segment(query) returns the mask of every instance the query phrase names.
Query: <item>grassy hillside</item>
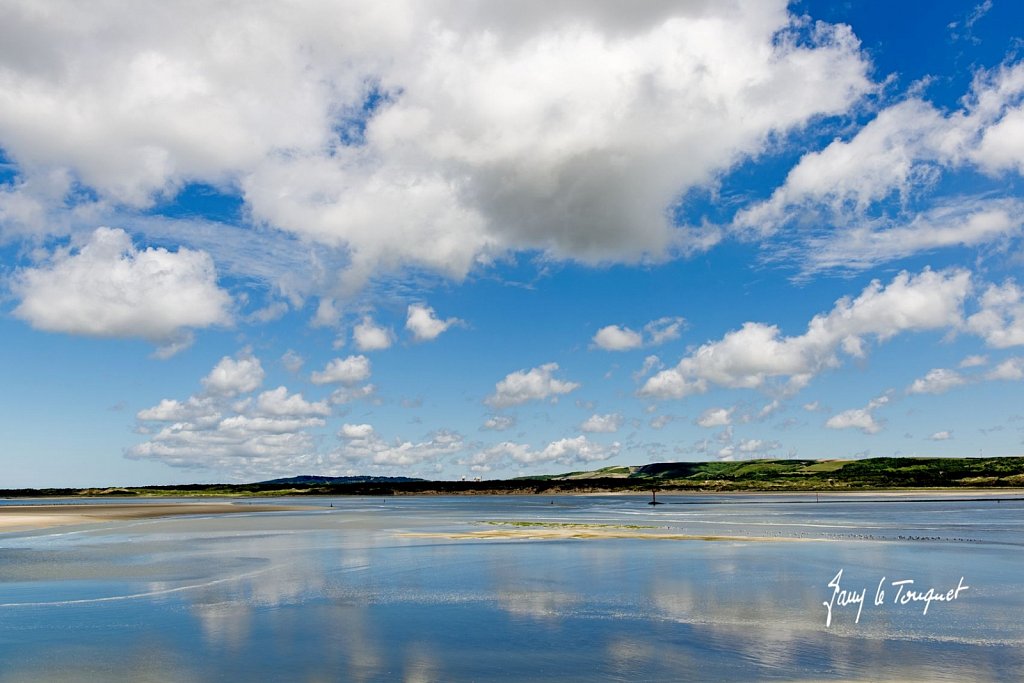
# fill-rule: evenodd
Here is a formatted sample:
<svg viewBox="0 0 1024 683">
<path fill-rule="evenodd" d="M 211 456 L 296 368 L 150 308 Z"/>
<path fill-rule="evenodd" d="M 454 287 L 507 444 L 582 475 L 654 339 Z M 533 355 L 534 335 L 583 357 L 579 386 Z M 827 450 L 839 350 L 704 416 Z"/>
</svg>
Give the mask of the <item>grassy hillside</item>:
<svg viewBox="0 0 1024 683">
<path fill-rule="evenodd" d="M 658 463 L 639 466 L 618 466 L 599 469 L 513 479 L 476 482 L 408 480 L 381 478 L 361 478 L 345 483 L 312 476 L 249 484 L 204 484 L 93 489 L 41 489 L 0 490 L 1 497 L 145 496 L 150 497 L 331 495 L 472 494 L 504 494 L 577 493 L 607 491 L 648 491 L 652 489 L 690 491 L 840 491 L 930 488 L 1024 488 L 1024 457 L 1002 458 L 876 458 L 857 460 L 770 460 Z"/>
<path fill-rule="evenodd" d="M 884 488 L 955 487 L 1007 487 L 1024 486 L 1024 458 L 876 458 L 856 460 L 759 460 L 731 462 L 659 463 L 639 467 L 627 478 L 670 486 L 723 489 L 784 490 L 830 490 Z M 571 479 L 578 477 L 578 472 L 564 478 Z"/>
</svg>

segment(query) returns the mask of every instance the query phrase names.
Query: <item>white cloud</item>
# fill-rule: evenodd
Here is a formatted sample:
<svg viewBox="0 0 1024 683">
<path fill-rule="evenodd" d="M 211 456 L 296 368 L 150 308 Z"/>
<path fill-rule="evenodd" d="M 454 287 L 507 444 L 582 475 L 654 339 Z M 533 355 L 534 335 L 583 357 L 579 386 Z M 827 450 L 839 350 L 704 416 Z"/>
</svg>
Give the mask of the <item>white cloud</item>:
<svg viewBox="0 0 1024 683">
<path fill-rule="evenodd" d="M 976 161 L 991 173 L 1010 171 L 1024 175 L 1024 113 L 1024 107 L 1019 106 L 1007 112 L 999 122 L 985 130 L 982 140 L 974 154 Z"/>
<path fill-rule="evenodd" d="M 262 384 L 264 377 L 264 372 L 260 361 L 248 349 L 244 349 L 237 354 L 235 359 L 225 356 L 218 363 L 202 381 L 208 392 L 215 395 L 230 396 L 253 391 Z"/>
<path fill-rule="evenodd" d="M 30 11 L 15 7 L 5 14 L 5 29 L 27 48 L 11 54 L 0 77 L 0 142 L 29 179 L 64 170 L 108 203 L 144 207 L 193 180 L 218 186 L 237 182 L 253 220 L 347 252 L 346 287 L 411 265 L 462 278 L 474 265 L 507 249 L 533 249 L 590 263 L 658 258 L 685 244 L 665 210 L 688 188 L 706 185 L 743 158 L 761 153 L 773 137 L 800 128 L 817 116 L 842 113 L 872 88 L 858 42 L 846 26 L 814 25 L 788 14 L 784 0 L 697 4 L 519 3 L 514 11 L 498 3 L 482 5 L 433 1 L 374 4 L 343 2 L 284 7 L 271 3 L 189 6 L 141 0 L 130 14 L 113 7 L 80 7 L 39 0 Z"/>
<path fill-rule="evenodd" d="M 353 328 L 353 340 L 359 351 L 373 351 L 386 349 L 391 346 L 393 336 L 390 329 L 379 326 L 369 317 L 364 317 L 360 323 Z"/>
<path fill-rule="evenodd" d="M 781 447 L 781 443 L 777 441 L 767 441 L 760 439 L 747 439 L 739 442 L 736 447 L 737 451 L 747 456 L 761 455 L 765 454 L 769 451 L 775 450 Z"/>
<path fill-rule="evenodd" d="M 516 423 L 516 419 L 511 416 L 506 416 L 497 415 L 493 416 L 489 416 L 484 422 L 482 428 L 483 430 L 494 431 L 505 431 L 514 427 Z"/>
<path fill-rule="evenodd" d="M 752 438 L 736 440 L 733 427 L 727 425 L 711 439 L 705 438 L 696 442 L 688 451 L 705 456 L 711 456 L 721 460 L 731 461 L 741 459 L 768 457 L 782 446 L 779 441 Z"/>
<path fill-rule="evenodd" d="M 719 459 L 725 461 L 732 461 L 737 459 L 735 455 L 736 449 L 735 445 L 729 444 L 719 449 L 715 455 Z"/>
<path fill-rule="evenodd" d="M 551 442 L 540 450 L 534 450 L 528 445 L 512 442 L 502 442 L 478 452 L 461 464 L 485 465 L 491 468 L 507 463 L 514 463 L 522 466 L 552 463 L 557 463 L 568 466 L 590 463 L 610 459 L 619 453 L 620 445 L 616 442 L 607 447 L 591 441 L 582 435 L 572 438 L 565 438 Z"/>
<path fill-rule="evenodd" d="M 518 461 L 524 464 L 541 462 L 584 463 L 606 460 L 618 454 L 619 446 L 616 442 L 609 447 L 592 442 L 582 435 L 574 438 L 566 438 L 555 441 L 549 444 L 539 453 L 528 454 L 524 459 Z"/>
<path fill-rule="evenodd" d="M 437 317 L 433 308 L 419 304 L 408 305 L 406 327 L 410 331 L 416 341 L 429 341 L 435 339 L 453 325 L 461 323 L 460 319 L 454 318 L 442 320 Z"/>
<path fill-rule="evenodd" d="M 871 204 L 887 198 L 894 193 L 907 197 L 916 184 L 927 181 L 928 162 L 950 160 L 964 142 L 960 137 L 949 139 L 955 132 L 955 120 L 945 118 L 931 105 L 919 99 L 911 98 L 884 109 L 850 140 L 835 140 L 822 151 L 806 153 L 789 173 L 784 184 L 766 201 L 740 211 L 734 221 L 736 227 L 771 234 L 794 218 L 794 213 L 821 211 L 834 223 L 862 215 Z"/>
<path fill-rule="evenodd" d="M 327 416 L 331 413 L 326 401 L 312 402 L 306 401 L 301 393 L 289 394 L 287 388 L 280 385 L 278 388 L 261 393 L 256 399 L 256 411 L 259 415 L 275 417 L 294 417 Z"/>
<path fill-rule="evenodd" d="M 288 349 L 281 357 L 281 362 L 288 371 L 294 374 L 299 372 L 304 364 L 305 361 L 303 357 L 292 349 Z"/>
<path fill-rule="evenodd" d="M 441 459 L 459 452 L 463 447 L 463 439 L 458 433 L 443 430 L 433 433 L 427 441 L 417 442 L 396 440 L 390 443 L 381 438 L 370 424 L 344 424 L 338 435 L 344 442 L 337 455 L 345 460 L 365 467 L 369 466 L 381 468 L 405 468 L 418 466 L 427 463 L 436 463 Z"/>
<path fill-rule="evenodd" d="M 874 411 L 889 402 L 888 396 L 884 395 L 870 401 L 865 408 L 847 410 L 831 417 L 826 423 L 826 428 L 837 429 L 857 428 L 866 434 L 875 434 L 882 430 L 882 425 L 874 417 Z"/>
<path fill-rule="evenodd" d="M 961 375 L 953 370 L 939 368 L 930 370 L 923 378 L 916 379 L 907 390 L 907 393 L 916 394 L 942 394 L 954 388 L 965 384 L 967 380 Z"/>
<path fill-rule="evenodd" d="M 631 329 L 614 325 L 609 325 L 598 330 L 593 339 L 593 344 L 598 348 L 609 351 L 625 351 L 640 348 L 643 343 L 642 335 Z"/>
<path fill-rule="evenodd" d="M 969 317 L 966 326 L 968 330 L 984 338 L 988 345 L 995 348 L 1007 348 L 1013 346 L 1024 345 L 1024 293 L 1012 278 L 1001 285 L 990 285 L 980 298 L 981 310 Z"/>
<path fill-rule="evenodd" d="M 566 394 L 578 388 L 579 384 L 554 378 L 552 374 L 559 369 L 558 363 L 549 363 L 526 371 L 517 371 L 509 374 L 495 385 L 495 393 L 484 401 L 490 406 L 497 408 L 519 405 L 534 400 L 557 399 L 558 396 Z"/>
<path fill-rule="evenodd" d="M 881 431 L 881 427 L 875 420 L 871 412 L 865 409 L 852 409 L 842 412 L 828 419 L 825 426 L 832 429 L 839 429 L 854 428 L 859 429 L 867 434 L 873 434 Z"/>
<path fill-rule="evenodd" d="M 657 355 L 650 355 L 645 358 L 642 367 L 632 374 L 632 377 L 635 382 L 639 382 L 644 377 L 648 375 L 653 369 L 660 369 L 664 367 L 660 359 Z"/>
<path fill-rule="evenodd" d="M 366 439 L 374 434 L 374 428 L 368 424 L 351 424 L 345 423 L 341 428 L 338 434 L 340 438 L 349 439 Z"/>
<path fill-rule="evenodd" d="M 367 380 L 371 374 L 371 364 L 369 359 L 362 355 L 353 355 L 343 359 L 337 358 L 331 360 L 322 371 L 314 371 L 310 378 L 311 382 L 318 385 L 337 383 L 350 386 Z"/>
<path fill-rule="evenodd" d="M 13 291 L 22 300 L 13 313 L 40 330 L 103 337 L 140 337 L 165 346 L 165 356 L 188 346 L 191 340 L 189 329 L 230 324 L 231 297 L 217 286 L 213 261 L 207 254 L 182 248 L 175 252 L 160 248 L 136 249 L 127 233 L 119 229 L 99 228 L 93 232 L 86 243 L 77 249 L 57 249 L 44 264 L 18 272 L 13 283 Z"/>
<path fill-rule="evenodd" d="M 965 21 L 965 26 L 969 29 L 989 12 L 993 6 L 993 0 L 985 0 L 975 6 L 970 14 Z"/>
<path fill-rule="evenodd" d="M 991 380 L 999 380 L 1016 381 L 1024 379 L 1024 357 L 1015 357 L 1002 362 L 985 375 L 985 378 Z"/>
<path fill-rule="evenodd" d="M 779 399 L 774 399 L 761 407 L 754 419 L 759 420 L 763 420 L 780 411 L 783 407 L 783 403 Z"/>
<path fill-rule="evenodd" d="M 654 429 L 659 430 L 663 428 L 673 421 L 673 416 L 663 414 L 654 417 L 649 420 L 649 425 Z"/>
<path fill-rule="evenodd" d="M 708 428 L 731 425 L 733 408 L 710 408 L 703 413 L 696 421 L 697 425 Z"/>
<path fill-rule="evenodd" d="M 420 444 L 396 442 L 389 444 L 380 439 L 369 424 L 343 424 L 338 436 L 347 442 L 341 449 L 326 454 L 319 451 L 316 430 L 325 427 L 334 400 L 311 401 L 283 386 L 253 395 L 263 377 L 259 362 L 244 349 L 236 359 L 224 358 L 204 381 L 206 393 L 185 400 L 165 399 L 155 406 L 138 412 L 139 433 L 146 435 L 146 440 L 127 449 L 124 455 L 131 459 L 152 459 L 172 466 L 202 469 L 249 480 L 259 476 L 289 476 L 306 471 L 326 472 L 351 471 L 352 467 L 382 469 L 407 466 L 456 452 L 461 448 L 461 438 L 448 432 L 438 432 L 427 442 Z M 365 395 L 372 387 L 342 389 Z"/>
<path fill-rule="evenodd" d="M 785 338 L 775 325 L 747 322 L 738 330 L 727 333 L 721 340 L 704 344 L 672 368 L 660 372 L 649 378 L 640 391 L 640 395 L 659 399 L 678 398 L 706 391 L 710 384 L 733 388 L 762 388 L 775 379 L 786 379 L 788 391 L 800 389 L 822 370 L 840 365 L 840 351 L 849 356 L 864 356 L 864 342 L 871 337 L 881 342 L 901 332 L 928 330 L 955 326 L 960 322 L 963 303 L 969 290 L 970 276 L 967 271 L 953 270 L 938 272 L 926 270 L 916 275 L 900 273 L 886 286 L 875 280 L 855 299 L 840 299 L 830 313 L 814 316 L 803 335 Z"/>
<path fill-rule="evenodd" d="M 657 346 L 679 338 L 682 327 L 685 325 L 685 319 L 678 317 L 664 317 L 647 323 L 644 327 L 644 331 L 647 337 L 646 346 Z"/>
<path fill-rule="evenodd" d="M 953 439 L 952 432 L 948 431 L 937 431 L 927 438 L 933 441 L 941 441 Z"/>
<path fill-rule="evenodd" d="M 163 421 L 175 421 L 184 419 L 185 409 L 182 403 L 176 400 L 170 399 L 163 399 L 158 405 L 151 408 L 141 410 L 137 414 L 138 420 Z"/>
<path fill-rule="evenodd" d="M 988 363 L 988 357 L 984 355 L 971 355 L 964 358 L 959 365 L 960 368 L 968 368 L 984 366 Z"/>
<path fill-rule="evenodd" d="M 279 319 L 285 315 L 289 310 L 288 304 L 279 300 L 278 302 L 273 302 L 263 307 L 252 312 L 245 316 L 246 321 L 264 323 L 271 322 Z"/>
<path fill-rule="evenodd" d="M 494 458 L 491 453 L 483 452 L 479 452 L 466 456 L 460 457 L 454 461 L 458 466 L 468 467 L 472 472 L 482 473 L 491 472 L 494 468 Z"/>
<path fill-rule="evenodd" d="M 258 434 L 263 433 L 288 437 L 298 436 L 298 431 L 309 427 L 324 426 L 324 420 L 317 418 L 287 416 L 275 417 L 236 415 L 224 418 L 221 422 L 218 429 L 218 436 L 237 434 L 242 438 L 247 438 L 254 433 Z"/>
<path fill-rule="evenodd" d="M 72 187 L 72 176 L 66 171 L 55 170 L 32 178 L 19 178 L 0 184 L 0 238 L 35 238 L 67 233 L 69 229 L 69 217 L 61 215 L 64 199 Z M 88 210 L 77 206 L 77 211 Z"/>
<path fill-rule="evenodd" d="M 904 223 L 888 226 L 878 221 L 865 221 L 838 234 L 834 233 L 821 238 L 810 238 L 804 257 L 807 270 L 844 269 L 866 269 L 876 264 L 940 248 L 956 246 L 972 247 L 1017 235 L 1024 224 L 1024 203 L 1012 200 L 959 198 L 950 204 L 937 206 L 914 216 Z"/>
<path fill-rule="evenodd" d="M 319 299 L 316 311 L 311 321 L 311 326 L 315 328 L 335 326 L 339 321 L 341 314 L 334 299 L 327 297 L 323 297 Z M 339 347 L 337 341 L 335 348 Z"/>
<path fill-rule="evenodd" d="M 788 237 L 771 247 L 782 255 L 795 254 L 808 272 L 830 268 L 859 269 L 928 250 L 958 245 L 975 246 L 1019 235 L 1024 218 L 1024 206 L 1016 198 L 985 195 L 931 201 L 925 210 L 911 209 L 918 197 L 933 190 L 944 174 L 966 170 L 994 174 L 1006 171 L 1022 172 L 1020 151 L 1024 149 L 1024 63 L 979 73 L 959 110 L 944 112 L 915 95 L 883 109 L 850 139 L 837 139 L 822 150 L 805 154 L 769 199 L 738 211 L 731 227 L 741 233 L 761 238 L 786 229 Z"/>
<path fill-rule="evenodd" d="M 308 402 L 299 394 L 290 394 L 284 386 L 262 393 L 256 398 L 238 396 L 256 390 L 262 381 L 263 373 L 258 361 L 244 350 L 236 361 L 225 357 L 204 380 L 208 393 L 185 400 L 165 399 L 155 406 L 138 412 L 139 432 L 147 436 L 146 440 L 125 450 L 126 458 L 155 460 L 171 466 L 202 469 L 247 479 L 262 475 L 284 474 L 291 475 L 317 460 L 316 440 L 309 430 L 324 426 L 329 409 L 325 402 Z"/>
<path fill-rule="evenodd" d="M 334 391 L 329 398 L 330 403 L 336 405 L 340 405 L 349 403 L 360 400 L 369 399 L 375 395 L 376 391 L 376 386 L 372 384 L 368 384 L 360 387 L 350 386 L 344 386 Z"/>
<path fill-rule="evenodd" d="M 175 467 L 197 468 L 230 473 L 237 477 L 249 477 L 255 474 L 291 473 L 315 456 L 315 441 L 305 429 L 324 425 L 321 418 L 274 418 L 234 415 L 218 420 L 176 422 L 163 427 L 146 441 L 127 449 L 124 455 L 131 459 L 153 459 Z"/>
<path fill-rule="evenodd" d="M 214 401 L 211 397 L 198 397 L 192 396 L 184 402 L 173 399 L 164 399 L 156 406 L 137 412 L 137 419 L 141 421 L 172 422 L 202 422 L 210 420 L 218 421 L 221 416 Z"/>
<path fill-rule="evenodd" d="M 1017 380 L 1024 379 L 1024 358 L 1017 357 L 1008 359 L 999 364 L 988 372 L 981 376 L 976 375 L 964 376 L 952 370 L 946 369 L 934 369 L 930 371 L 922 378 L 915 380 L 907 390 L 907 393 L 922 393 L 941 394 L 953 388 L 973 382 L 984 380 Z M 961 367 L 976 367 L 987 363 L 987 358 L 983 356 L 970 356 L 961 363 Z"/>
<path fill-rule="evenodd" d="M 627 327 L 615 325 L 609 325 L 599 329 L 592 339 L 593 346 L 606 351 L 626 351 L 644 347 L 656 346 L 678 338 L 680 334 L 680 330 L 685 323 L 685 319 L 678 317 L 664 317 L 645 324 L 642 333 Z"/>
<path fill-rule="evenodd" d="M 617 413 L 612 413 L 608 414 L 593 414 L 582 423 L 579 427 L 580 431 L 591 433 L 612 433 L 616 432 L 621 428 L 623 421 L 622 415 Z"/>
</svg>

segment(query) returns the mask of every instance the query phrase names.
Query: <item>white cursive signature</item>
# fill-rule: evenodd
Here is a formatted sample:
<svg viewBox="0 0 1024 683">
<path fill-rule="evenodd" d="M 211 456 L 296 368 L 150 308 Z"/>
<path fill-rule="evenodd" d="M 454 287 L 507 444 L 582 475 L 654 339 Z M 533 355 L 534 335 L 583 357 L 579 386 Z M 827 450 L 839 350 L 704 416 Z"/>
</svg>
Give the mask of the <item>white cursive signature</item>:
<svg viewBox="0 0 1024 683">
<path fill-rule="evenodd" d="M 961 592 L 969 589 L 961 575 L 956 587 L 941 591 L 931 587 L 924 590 L 916 588 L 914 579 L 901 579 L 889 583 L 896 591 L 891 603 L 900 607 L 913 603 L 924 603 L 922 614 L 926 615 L 933 602 L 951 602 L 959 598 Z M 822 603 L 826 609 L 826 628 L 831 627 L 834 609 L 857 605 L 855 623 L 859 623 L 866 599 L 866 588 L 849 590 L 841 585 L 844 570 L 840 569 L 827 585 L 832 591 L 830 599 Z M 882 606 L 886 604 L 886 593 L 885 589 L 887 577 L 883 576 L 878 582 L 873 601 L 873 606 Z"/>
</svg>

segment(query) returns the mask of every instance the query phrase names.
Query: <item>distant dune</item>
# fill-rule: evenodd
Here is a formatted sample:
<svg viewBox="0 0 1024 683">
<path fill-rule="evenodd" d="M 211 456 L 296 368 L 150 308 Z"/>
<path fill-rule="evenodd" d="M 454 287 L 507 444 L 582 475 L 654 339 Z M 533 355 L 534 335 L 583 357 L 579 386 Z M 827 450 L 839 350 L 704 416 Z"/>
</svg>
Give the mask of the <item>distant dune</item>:
<svg viewBox="0 0 1024 683">
<path fill-rule="evenodd" d="M 365 476 L 333 477 L 306 475 L 247 484 L 199 484 L 108 488 L 0 490 L 0 497 L 65 497 L 128 496 L 169 497 L 345 495 L 520 494 L 630 492 L 658 490 L 695 491 L 796 491 L 841 492 L 846 491 L 1004 489 L 1024 488 L 1024 457 L 991 458 L 878 458 L 847 460 L 768 459 L 728 462 L 671 462 L 629 466 L 613 466 L 595 470 L 480 481 L 435 481 L 404 477 Z"/>
</svg>

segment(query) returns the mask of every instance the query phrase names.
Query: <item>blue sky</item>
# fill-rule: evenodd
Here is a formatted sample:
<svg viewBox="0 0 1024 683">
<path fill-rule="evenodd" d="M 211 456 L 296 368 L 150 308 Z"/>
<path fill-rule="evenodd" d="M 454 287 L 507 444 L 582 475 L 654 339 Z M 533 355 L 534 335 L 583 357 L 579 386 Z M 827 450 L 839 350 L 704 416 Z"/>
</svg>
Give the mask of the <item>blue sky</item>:
<svg viewBox="0 0 1024 683">
<path fill-rule="evenodd" d="M 2 487 L 245 481 L 305 473 L 491 478 L 673 460 L 1013 455 L 1024 452 L 1024 286 L 1021 282 L 1024 146 L 1024 8 L 1013 2 L 656 2 L 386 3 L 206 3 L 201 8 L 142 1 L 127 14 L 115 8 L 33 0 L 7 3 L 0 10 L 0 404 Z"/>
</svg>

